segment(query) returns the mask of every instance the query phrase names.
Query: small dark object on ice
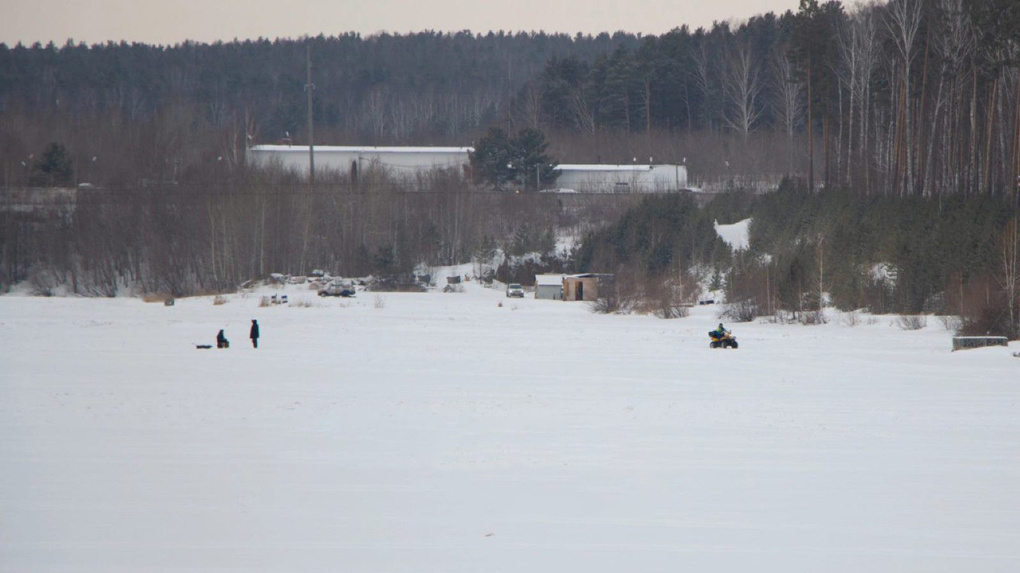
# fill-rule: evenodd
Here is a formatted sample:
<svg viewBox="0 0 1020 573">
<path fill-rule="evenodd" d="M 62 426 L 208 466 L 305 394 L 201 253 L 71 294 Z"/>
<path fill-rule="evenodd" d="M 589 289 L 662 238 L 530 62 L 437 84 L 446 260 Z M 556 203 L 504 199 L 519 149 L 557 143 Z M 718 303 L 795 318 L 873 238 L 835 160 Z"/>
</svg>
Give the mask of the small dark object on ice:
<svg viewBox="0 0 1020 573">
<path fill-rule="evenodd" d="M 211 349 L 213 345 L 205 344 L 197 344 L 195 345 L 196 349 Z"/>
</svg>

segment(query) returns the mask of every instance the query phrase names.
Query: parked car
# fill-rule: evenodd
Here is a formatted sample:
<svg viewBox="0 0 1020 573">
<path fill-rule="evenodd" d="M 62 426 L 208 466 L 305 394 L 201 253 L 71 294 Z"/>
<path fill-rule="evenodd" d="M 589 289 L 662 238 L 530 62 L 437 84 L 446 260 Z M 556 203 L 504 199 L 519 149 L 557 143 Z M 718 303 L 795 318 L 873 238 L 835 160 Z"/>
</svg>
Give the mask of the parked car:
<svg viewBox="0 0 1020 573">
<path fill-rule="evenodd" d="M 510 283 L 507 287 L 506 292 L 506 296 L 510 298 L 524 298 L 525 292 L 521 284 L 515 283 Z"/>
<path fill-rule="evenodd" d="M 356 293 L 353 287 L 350 287 L 342 285 L 337 285 L 328 285 L 317 293 L 321 297 L 333 296 L 336 297 L 354 297 Z"/>
</svg>

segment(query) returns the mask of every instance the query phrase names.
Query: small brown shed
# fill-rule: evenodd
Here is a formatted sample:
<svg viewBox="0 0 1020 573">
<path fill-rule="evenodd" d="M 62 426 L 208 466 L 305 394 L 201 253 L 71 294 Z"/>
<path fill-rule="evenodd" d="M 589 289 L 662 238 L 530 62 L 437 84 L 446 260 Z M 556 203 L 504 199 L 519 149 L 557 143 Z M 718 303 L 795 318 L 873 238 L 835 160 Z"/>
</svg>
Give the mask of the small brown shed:
<svg viewBox="0 0 1020 573">
<path fill-rule="evenodd" d="M 563 277 L 563 300 L 568 301 L 594 301 L 598 299 L 600 288 L 605 288 L 612 276 L 608 274 L 582 273 L 583 274 L 567 275 Z"/>
</svg>

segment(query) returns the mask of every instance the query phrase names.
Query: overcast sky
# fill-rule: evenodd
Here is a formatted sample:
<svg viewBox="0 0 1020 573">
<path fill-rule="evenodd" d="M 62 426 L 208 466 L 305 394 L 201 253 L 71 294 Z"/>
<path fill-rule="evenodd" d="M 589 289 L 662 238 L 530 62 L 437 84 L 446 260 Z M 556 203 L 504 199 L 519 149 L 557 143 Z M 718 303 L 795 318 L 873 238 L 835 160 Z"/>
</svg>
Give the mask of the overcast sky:
<svg viewBox="0 0 1020 573">
<path fill-rule="evenodd" d="M 685 24 L 693 28 L 710 25 L 715 20 L 744 20 L 759 13 L 797 10 L 798 0 L 594 0 L 590 1 L 520 0 L 489 2 L 482 0 L 53 0 L 0 0 L 0 42 L 9 44 L 52 41 L 61 46 L 69 39 L 91 43 L 126 40 L 156 44 L 173 44 L 188 40 L 204 42 L 254 38 L 295 38 L 306 35 L 334 35 L 352 30 L 367 35 L 383 31 L 403 33 L 424 30 L 487 32 L 491 30 L 565 32 L 571 34 L 623 31 L 658 35 Z"/>
</svg>

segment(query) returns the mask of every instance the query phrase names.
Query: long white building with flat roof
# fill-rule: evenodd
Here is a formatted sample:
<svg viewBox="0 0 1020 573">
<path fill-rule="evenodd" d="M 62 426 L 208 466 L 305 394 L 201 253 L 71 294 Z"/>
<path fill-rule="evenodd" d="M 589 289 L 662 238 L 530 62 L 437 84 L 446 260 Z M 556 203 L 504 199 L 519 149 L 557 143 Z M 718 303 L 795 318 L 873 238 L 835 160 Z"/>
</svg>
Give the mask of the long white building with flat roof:
<svg viewBox="0 0 1020 573">
<path fill-rule="evenodd" d="M 560 164 L 555 169 L 558 174 L 556 185 L 559 189 L 588 193 L 671 192 L 687 189 L 687 170 L 685 165 L 625 165 L 583 164 Z"/>
<path fill-rule="evenodd" d="M 388 147 L 315 145 L 314 149 L 315 171 L 335 171 L 357 175 L 367 170 L 386 169 L 396 176 L 413 176 L 419 173 L 435 169 L 463 169 L 469 165 L 469 155 L 474 149 L 469 147 Z M 264 168 L 277 167 L 307 176 L 309 169 L 309 147 L 304 145 L 257 145 L 247 149 L 249 165 Z"/>
<path fill-rule="evenodd" d="M 314 150 L 316 172 L 340 172 L 356 178 L 366 172 L 383 170 L 398 178 L 411 178 L 435 169 L 467 170 L 473 147 L 392 147 L 315 145 Z M 546 191 L 593 193 L 646 193 L 679 191 L 687 188 L 687 166 L 666 164 L 652 165 L 561 164 L 555 167 L 558 177 L 554 188 Z M 249 165 L 261 168 L 275 167 L 292 171 L 307 178 L 309 170 L 309 147 L 305 145 L 256 145 L 247 150 Z"/>
</svg>

